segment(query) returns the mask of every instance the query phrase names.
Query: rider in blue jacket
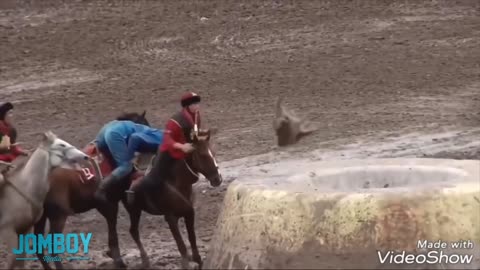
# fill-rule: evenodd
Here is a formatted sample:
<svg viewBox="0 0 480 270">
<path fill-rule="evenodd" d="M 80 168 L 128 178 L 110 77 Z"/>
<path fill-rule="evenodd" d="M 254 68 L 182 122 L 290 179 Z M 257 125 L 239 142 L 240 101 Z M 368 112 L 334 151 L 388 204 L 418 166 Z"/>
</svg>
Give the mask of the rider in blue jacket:
<svg viewBox="0 0 480 270">
<path fill-rule="evenodd" d="M 115 164 L 115 168 L 110 175 L 103 180 L 97 190 L 97 199 L 106 200 L 106 191 L 112 183 L 129 175 L 133 169 L 133 161 L 135 152 L 146 153 L 156 153 L 163 140 L 163 131 L 130 121 L 122 121 L 114 120 L 104 125 L 97 135 L 95 140 L 97 147 L 100 151 L 110 153 Z"/>
</svg>

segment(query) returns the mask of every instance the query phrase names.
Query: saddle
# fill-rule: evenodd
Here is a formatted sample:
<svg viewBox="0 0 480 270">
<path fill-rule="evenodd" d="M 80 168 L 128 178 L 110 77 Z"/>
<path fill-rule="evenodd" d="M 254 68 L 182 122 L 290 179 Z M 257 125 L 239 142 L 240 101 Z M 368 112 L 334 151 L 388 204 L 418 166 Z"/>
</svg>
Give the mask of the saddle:
<svg viewBox="0 0 480 270">
<path fill-rule="evenodd" d="M 94 161 L 98 167 L 100 171 L 101 175 L 96 175 L 94 167 L 92 167 L 96 165 L 92 164 L 88 167 L 85 167 L 79 172 L 81 181 L 84 182 L 94 179 L 102 179 L 106 176 L 110 175 L 114 168 L 114 163 L 112 158 L 109 153 L 105 153 L 99 150 L 94 142 L 90 142 L 82 151 L 90 157 L 93 163 Z M 134 172 L 130 174 L 129 180 L 131 185 L 135 181 L 142 178 L 144 174 L 142 170 L 139 167 L 138 163 L 134 162 L 135 166 Z M 138 155 L 136 159 L 138 160 Z"/>
<path fill-rule="evenodd" d="M 83 173 L 85 177 L 89 180 L 94 177 L 97 179 L 103 179 L 105 176 L 110 174 L 113 170 L 113 163 L 111 158 L 110 158 L 104 153 L 98 149 L 95 142 L 91 142 L 85 146 L 85 147 L 82 151 L 90 157 L 92 162 L 95 162 L 99 169 L 101 175 L 95 175 L 97 174 L 93 163 L 88 167 L 81 168 Z"/>
</svg>

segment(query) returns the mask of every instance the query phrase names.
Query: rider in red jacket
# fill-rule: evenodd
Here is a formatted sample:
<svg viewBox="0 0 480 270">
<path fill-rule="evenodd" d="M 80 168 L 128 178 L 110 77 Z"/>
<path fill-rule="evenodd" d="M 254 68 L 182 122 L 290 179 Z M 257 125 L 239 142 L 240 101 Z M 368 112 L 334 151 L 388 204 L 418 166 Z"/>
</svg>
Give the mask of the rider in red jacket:
<svg viewBox="0 0 480 270">
<path fill-rule="evenodd" d="M 10 138 L 11 146 L 5 149 L 0 149 L 0 161 L 9 162 L 13 162 L 17 157 L 22 156 L 27 156 L 28 153 L 15 144 L 17 137 L 17 132 L 13 125 L 12 116 L 12 109 L 14 108 L 13 103 L 7 102 L 0 105 L 0 141 L 4 136 L 8 136 Z"/>
<path fill-rule="evenodd" d="M 181 98 L 181 105 L 183 109 L 172 116 L 168 121 L 165 128 L 163 141 L 156 156 L 152 170 L 142 179 L 140 183 L 127 192 L 128 192 L 129 203 L 133 203 L 134 198 L 134 194 L 144 188 L 145 185 L 151 185 L 170 177 L 171 177 L 171 170 L 176 160 L 180 160 L 185 158 L 187 153 L 190 153 L 194 149 L 191 143 L 191 133 L 196 125 L 199 130 L 201 121 L 199 109 L 201 100 L 200 96 L 193 92 L 186 92 Z"/>
<path fill-rule="evenodd" d="M 190 133 L 196 122 L 198 128 L 200 128 L 199 103 L 201 99 L 201 97 L 192 92 L 188 92 L 182 96 L 181 103 L 183 110 L 182 110 L 176 114 L 167 122 L 165 132 L 163 143 L 160 147 L 160 152 L 168 151 L 171 156 L 175 159 L 183 159 L 187 153 L 193 149 L 190 143 Z"/>
</svg>

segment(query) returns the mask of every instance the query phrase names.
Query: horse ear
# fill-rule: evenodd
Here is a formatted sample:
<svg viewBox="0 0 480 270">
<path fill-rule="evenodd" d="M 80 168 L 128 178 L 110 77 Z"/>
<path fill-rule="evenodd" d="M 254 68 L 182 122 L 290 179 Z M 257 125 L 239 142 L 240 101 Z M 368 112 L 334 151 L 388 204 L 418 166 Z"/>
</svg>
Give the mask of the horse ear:
<svg viewBox="0 0 480 270">
<path fill-rule="evenodd" d="M 48 141 L 48 137 L 47 132 L 43 132 L 41 138 L 42 136 L 42 142 L 46 143 Z"/>
<path fill-rule="evenodd" d="M 146 111 L 145 109 L 141 115 L 143 117 L 147 116 L 146 115 Z"/>
<path fill-rule="evenodd" d="M 51 144 L 55 140 L 56 136 L 53 132 L 49 131 L 42 133 L 42 141 L 43 143 L 47 143 Z"/>
</svg>

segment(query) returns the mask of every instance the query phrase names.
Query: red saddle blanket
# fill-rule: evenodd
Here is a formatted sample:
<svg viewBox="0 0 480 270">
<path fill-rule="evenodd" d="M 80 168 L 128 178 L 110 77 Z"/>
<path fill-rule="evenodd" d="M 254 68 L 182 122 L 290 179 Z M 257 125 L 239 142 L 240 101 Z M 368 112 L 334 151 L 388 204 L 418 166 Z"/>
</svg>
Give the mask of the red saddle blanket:
<svg viewBox="0 0 480 270">
<path fill-rule="evenodd" d="M 110 175 L 114 168 L 111 164 L 113 163 L 108 156 L 104 154 L 96 148 L 95 144 L 89 143 L 82 151 L 95 160 L 99 166 L 100 171 L 104 179 L 107 175 Z M 80 174 L 80 181 L 84 182 L 100 178 L 96 173 L 92 163 L 90 166 L 82 168 L 79 172 Z M 136 171 L 130 175 L 130 181 L 132 182 L 136 180 L 141 178 L 144 174 L 140 171 Z"/>
</svg>

